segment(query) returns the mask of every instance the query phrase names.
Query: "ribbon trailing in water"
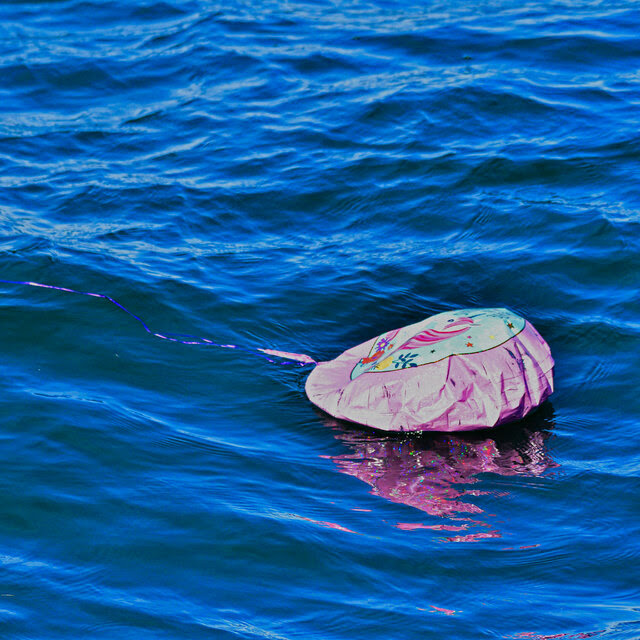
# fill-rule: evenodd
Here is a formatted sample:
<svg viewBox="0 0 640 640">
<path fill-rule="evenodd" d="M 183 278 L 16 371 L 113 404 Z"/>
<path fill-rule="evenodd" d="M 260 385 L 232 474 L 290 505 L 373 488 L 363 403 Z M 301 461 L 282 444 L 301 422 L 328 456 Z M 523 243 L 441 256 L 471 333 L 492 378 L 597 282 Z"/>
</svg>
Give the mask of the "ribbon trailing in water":
<svg viewBox="0 0 640 640">
<path fill-rule="evenodd" d="M 29 281 L 17 281 L 0 279 L 0 283 L 37 287 L 105 299 L 119 308 L 140 323 L 146 332 L 155 337 L 160 339 L 187 345 L 197 345 L 239 350 L 257 355 L 264 358 L 270 362 L 276 362 L 267 356 L 274 356 L 282 359 L 278 364 L 287 365 L 296 364 L 302 366 L 310 364 L 316 364 L 315 360 L 308 355 L 263 348 L 241 346 L 230 344 L 219 344 L 207 338 L 178 334 L 163 334 L 154 332 L 142 319 L 130 311 L 113 298 L 105 294 L 79 291 L 73 289 Z"/>
</svg>

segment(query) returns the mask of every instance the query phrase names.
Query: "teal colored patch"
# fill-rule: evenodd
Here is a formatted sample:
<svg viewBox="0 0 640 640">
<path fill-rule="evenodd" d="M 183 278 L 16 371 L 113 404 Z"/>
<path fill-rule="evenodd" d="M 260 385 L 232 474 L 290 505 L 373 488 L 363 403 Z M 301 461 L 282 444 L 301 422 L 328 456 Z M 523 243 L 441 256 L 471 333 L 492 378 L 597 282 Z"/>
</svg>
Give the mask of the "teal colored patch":
<svg viewBox="0 0 640 640">
<path fill-rule="evenodd" d="M 487 351 L 504 343 L 522 331 L 525 325 L 525 319 L 505 309 L 464 309 L 435 315 L 416 324 L 383 334 L 376 339 L 368 355 L 360 360 L 351 372 L 351 380 L 364 373 L 376 373 L 420 366 L 433 363 L 453 355 L 463 355 Z"/>
</svg>

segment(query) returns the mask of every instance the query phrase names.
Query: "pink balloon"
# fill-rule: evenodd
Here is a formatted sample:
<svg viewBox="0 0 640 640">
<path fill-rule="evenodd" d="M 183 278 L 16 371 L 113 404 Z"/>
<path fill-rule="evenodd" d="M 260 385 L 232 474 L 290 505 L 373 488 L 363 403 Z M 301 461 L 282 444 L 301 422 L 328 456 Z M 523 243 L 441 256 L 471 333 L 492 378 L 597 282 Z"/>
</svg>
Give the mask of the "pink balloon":
<svg viewBox="0 0 640 640">
<path fill-rule="evenodd" d="M 331 361 L 318 363 L 306 381 L 306 393 L 313 403 L 334 417 L 389 431 L 460 431 L 487 428 L 522 418 L 546 400 L 553 391 L 553 360 L 548 345 L 531 324 L 507 309 L 465 309 L 438 314 L 415 324 L 388 332 L 352 348 Z"/>
</svg>

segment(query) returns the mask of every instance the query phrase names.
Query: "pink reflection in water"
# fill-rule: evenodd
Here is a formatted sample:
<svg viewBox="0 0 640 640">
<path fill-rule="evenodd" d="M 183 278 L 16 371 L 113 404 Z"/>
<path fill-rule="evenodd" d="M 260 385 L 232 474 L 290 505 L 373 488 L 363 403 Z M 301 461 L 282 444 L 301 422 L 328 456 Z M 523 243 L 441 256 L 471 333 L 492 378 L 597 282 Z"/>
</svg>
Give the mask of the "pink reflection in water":
<svg viewBox="0 0 640 640">
<path fill-rule="evenodd" d="M 521 639 L 534 640 L 554 640 L 562 638 L 562 639 L 573 640 L 592 638 L 603 633 L 605 630 L 597 630 L 599 631 L 572 633 L 562 633 L 546 635 L 543 635 L 532 632 L 522 632 L 510 637 Z"/>
<path fill-rule="evenodd" d="M 438 607 L 434 605 L 429 605 L 432 609 L 438 612 L 443 613 L 446 615 L 453 615 L 457 612 L 454 610 L 448 609 L 440 607 Z"/>
<path fill-rule="evenodd" d="M 504 491 L 488 491 L 482 485 L 481 472 L 509 476 L 537 477 L 558 466 L 549 456 L 545 443 L 550 434 L 547 430 L 536 430 L 521 426 L 481 435 L 428 434 L 422 437 L 403 437 L 398 435 L 358 430 L 340 422 L 326 418 L 326 422 L 334 429 L 336 438 L 347 444 L 351 451 L 331 458 L 341 472 L 358 478 L 371 486 L 371 493 L 396 503 L 408 505 L 428 515 L 447 519 L 447 524 L 431 524 L 399 522 L 394 526 L 403 530 L 429 529 L 456 532 L 453 536 L 444 539 L 451 542 L 463 542 L 502 537 L 494 525 L 484 520 L 494 514 L 485 514 L 474 498 L 490 494 L 495 498 L 510 495 Z"/>
<path fill-rule="evenodd" d="M 308 522 L 319 526 L 344 532 L 357 534 L 358 532 L 352 530 L 341 525 L 340 524 L 328 521 L 321 521 L 291 513 L 286 515 L 291 519 L 293 519 Z"/>
<path fill-rule="evenodd" d="M 400 523 L 400 522 L 395 525 L 398 529 L 405 530 L 409 531 L 419 529 L 426 529 L 446 531 L 461 531 L 466 529 L 469 525 L 445 525 L 441 524 L 433 525 L 427 525 L 420 523 Z"/>
</svg>

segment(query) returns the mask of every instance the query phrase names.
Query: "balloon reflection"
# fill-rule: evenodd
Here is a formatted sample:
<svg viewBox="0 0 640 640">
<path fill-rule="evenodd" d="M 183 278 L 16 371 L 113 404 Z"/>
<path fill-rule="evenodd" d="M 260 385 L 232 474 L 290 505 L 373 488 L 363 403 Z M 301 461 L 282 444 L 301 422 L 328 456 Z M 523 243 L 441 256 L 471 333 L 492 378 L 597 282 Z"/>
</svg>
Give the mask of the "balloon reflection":
<svg viewBox="0 0 640 640">
<path fill-rule="evenodd" d="M 480 474 L 489 473 L 505 476 L 539 477 L 558 465 L 551 459 L 546 445 L 553 423 L 552 408 L 548 405 L 524 421 L 489 431 L 461 434 L 429 433 L 407 436 L 366 430 L 325 416 L 325 422 L 334 430 L 336 438 L 344 442 L 351 451 L 331 458 L 340 472 L 356 477 L 371 486 L 371 493 L 396 503 L 409 505 L 431 516 L 447 519 L 445 523 L 430 524 L 416 523 L 396 523 L 396 527 L 407 530 L 422 528 L 456 532 L 455 536 L 445 538 L 450 541 L 465 541 L 501 537 L 501 533 L 485 520 L 482 509 L 474 498 L 482 495 L 505 496 L 508 492 L 488 491 Z"/>
</svg>

